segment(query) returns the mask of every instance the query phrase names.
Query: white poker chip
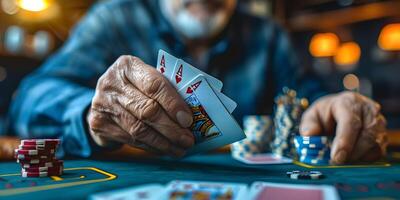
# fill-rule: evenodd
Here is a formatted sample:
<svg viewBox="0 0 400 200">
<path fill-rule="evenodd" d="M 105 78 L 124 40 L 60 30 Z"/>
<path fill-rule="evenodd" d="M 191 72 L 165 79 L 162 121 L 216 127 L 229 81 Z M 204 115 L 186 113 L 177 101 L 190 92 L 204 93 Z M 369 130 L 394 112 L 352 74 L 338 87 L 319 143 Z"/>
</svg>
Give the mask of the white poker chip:
<svg viewBox="0 0 400 200">
<path fill-rule="evenodd" d="M 319 171 L 303 171 L 295 170 L 293 171 L 289 171 L 286 173 L 289 178 L 294 179 L 308 179 L 317 180 L 322 178 L 325 176 Z"/>
</svg>

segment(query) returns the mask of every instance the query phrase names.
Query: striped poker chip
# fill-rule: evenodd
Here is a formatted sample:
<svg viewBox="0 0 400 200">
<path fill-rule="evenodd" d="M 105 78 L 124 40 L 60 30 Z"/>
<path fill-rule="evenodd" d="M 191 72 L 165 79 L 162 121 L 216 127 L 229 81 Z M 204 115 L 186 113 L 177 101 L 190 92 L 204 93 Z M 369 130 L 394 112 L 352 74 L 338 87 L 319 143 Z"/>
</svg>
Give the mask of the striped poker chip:
<svg viewBox="0 0 400 200">
<path fill-rule="evenodd" d="M 28 139 L 26 140 L 21 140 L 21 145 L 38 145 L 42 146 L 49 145 L 56 145 L 60 143 L 60 139 Z"/>
<path fill-rule="evenodd" d="M 38 158 L 33 159 L 29 158 L 19 159 L 17 159 L 17 163 L 28 164 L 39 164 L 48 162 L 52 162 L 50 161 L 57 159 L 54 157 L 50 157 L 52 158 L 44 158 L 36 159 Z"/>
<path fill-rule="evenodd" d="M 22 172 L 57 172 L 61 173 L 63 170 L 63 165 L 58 165 L 60 166 L 50 167 L 34 167 L 26 168 L 22 168 Z"/>
<path fill-rule="evenodd" d="M 324 175 L 319 171 L 305 171 L 293 170 L 295 171 L 290 171 L 286 172 L 287 176 L 292 179 L 307 179 L 316 180 L 324 178 Z"/>
<path fill-rule="evenodd" d="M 35 160 L 37 159 L 50 160 L 55 158 L 55 154 L 53 153 L 54 154 L 44 155 L 32 155 L 16 154 L 15 157 L 16 159 L 21 160 Z"/>
<path fill-rule="evenodd" d="M 323 155 L 330 155 L 330 150 L 331 152 L 330 148 L 319 149 L 307 148 L 298 148 L 297 151 L 298 154 L 301 155 L 316 155 L 314 156 Z"/>
<path fill-rule="evenodd" d="M 62 175 L 62 172 L 27 172 L 21 171 L 21 176 L 24 177 L 39 177 L 54 176 L 58 176 Z"/>
<path fill-rule="evenodd" d="M 50 155 L 55 153 L 55 149 L 45 150 L 31 150 L 19 149 L 15 149 L 15 154 L 20 155 L 37 155 L 35 156 L 40 155 Z"/>
<path fill-rule="evenodd" d="M 63 165 L 63 161 L 61 160 L 55 160 L 53 161 L 47 162 L 43 162 L 35 164 L 23 163 L 21 163 L 21 167 L 24 168 L 31 168 L 48 167 L 54 167 L 58 166 Z"/>
<path fill-rule="evenodd" d="M 19 144 L 18 149 L 25 150 L 54 150 L 59 146 L 57 145 L 20 145 Z"/>
</svg>

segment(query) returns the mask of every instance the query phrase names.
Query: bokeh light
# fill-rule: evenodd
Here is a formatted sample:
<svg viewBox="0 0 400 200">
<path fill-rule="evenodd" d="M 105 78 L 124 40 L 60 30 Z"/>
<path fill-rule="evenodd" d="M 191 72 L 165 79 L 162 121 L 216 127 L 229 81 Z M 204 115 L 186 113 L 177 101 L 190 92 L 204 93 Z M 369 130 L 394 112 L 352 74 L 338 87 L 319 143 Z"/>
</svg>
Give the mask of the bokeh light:
<svg viewBox="0 0 400 200">
<path fill-rule="evenodd" d="M 3 11 L 7 14 L 12 15 L 17 13 L 19 9 L 17 5 L 15 0 L 1 0 L 1 6 Z"/>
<path fill-rule="evenodd" d="M 24 43 L 25 39 L 25 33 L 23 29 L 17 26 L 11 26 L 6 30 L 5 34 L 4 39 L 5 37 L 5 46 L 6 50 L 12 53 L 17 53 L 23 50 Z"/>
<path fill-rule="evenodd" d="M 17 2 L 19 7 L 20 7 L 25 10 L 35 12 L 39 12 L 44 10 L 49 7 L 49 2 L 46 0 L 18 0 Z"/>
<path fill-rule="evenodd" d="M 43 56 L 47 54 L 51 49 L 52 39 L 51 35 L 48 32 L 44 31 L 39 31 L 37 32 L 36 32 L 33 38 L 33 45 L 34 53 L 39 56 Z"/>
<path fill-rule="evenodd" d="M 359 60 L 361 55 L 361 51 L 360 47 L 357 43 L 353 42 L 347 42 L 342 44 L 341 44 L 337 51 L 337 52 L 334 58 L 334 62 L 338 65 L 342 65 L 341 69 L 344 66 L 348 66 L 355 65 Z"/>
<path fill-rule="evenodd" d="M 315 34 L 312 38 L 310 43 L 309 50 L 312 56 L 317 57 L 325 57 L 334 56 L 336 53 L 337 49 L 339 45 L 339 39 L 336 34 L 332 33 L 318 33 L 320 34 Z"/>
<path fill-rule="evenodd" d="M 382 30 L 380 34 L 378 40 L 378 46 L 384 50 L 390 50 L 388 51 L 396 50 L 400 50 L 400 23 L 395 23 L 397 24 L 390 24 L 385 26 Z"/>
<path fill-rule="evenodd" d="M 360 82 L 358 77 L 356 75 L 352 74 L 347 74 L 343 79 L 343 85 L 345 89 L 350 90 L 358 90 L 360 86 Z"/>
</svg>

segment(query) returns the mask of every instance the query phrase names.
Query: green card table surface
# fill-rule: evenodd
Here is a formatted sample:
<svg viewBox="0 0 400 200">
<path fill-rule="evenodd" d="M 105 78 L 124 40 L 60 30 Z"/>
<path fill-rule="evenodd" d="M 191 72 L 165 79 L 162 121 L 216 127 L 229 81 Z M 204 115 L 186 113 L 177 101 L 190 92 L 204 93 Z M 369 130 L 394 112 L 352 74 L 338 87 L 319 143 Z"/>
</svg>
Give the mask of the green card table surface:
<svg viewBox="0 0 400 200">
<path fill-rule="evenodd" d="M 235 160 L 227 153 L 197 155 L 179 160 L 168 158 L 136 158 L 107 160 L 101 159 L 65 160 L 65 167 L 64 174 L 60 176 L 37 178 L 22 178 L 20 174 L 20 166 L 14 162 L 0 162 L 0 199 L 14 199 L 18 200 L 25 199 L 87 199 L 91 194 L 130 187 L 148 183 L 158 183 L 165 184 L 174 179 L 187 180 L 234 182 L 250 184 L 255 181 L 262 181 L 280 183 L 307 184 L 328 184 L 336 187 L 342 199 L 400 199 L 400 163 L 393 161 L 386 163 L 376 163 L 369 165 L 327 166 L 312 168 L 297 164 L 257 165 L 247 165 Z M 287 177 L 286 172 L 293 170 L 319 170 L 326 176 L 319 180 L 294 180 Z"/>
</svg>

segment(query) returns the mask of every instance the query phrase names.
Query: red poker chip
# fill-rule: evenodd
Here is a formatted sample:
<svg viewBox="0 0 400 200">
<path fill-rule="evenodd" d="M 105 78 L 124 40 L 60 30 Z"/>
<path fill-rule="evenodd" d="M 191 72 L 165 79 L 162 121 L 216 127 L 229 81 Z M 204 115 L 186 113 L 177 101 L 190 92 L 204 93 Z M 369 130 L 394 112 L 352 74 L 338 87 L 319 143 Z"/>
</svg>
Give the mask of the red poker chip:
<svg viewBox="0 0 400 200">
<path fill-rule="evenodd" d="M 37 160 L 35 159 L 44 160 L 50 160 L 50 161 L 54 159 L 55 158 L 55 154 L 53 153 L 54 154 L 44 155 L 32 155 L 16 154 L 15 157 L 16 159 L 21 160 Z"/>
<path fill-rule="evenodd" d="M 63 161 L 61 160 L 53 160 L 55 161 L 47 162 L 42 162 L 37 164 L 21 163 L 21 167 L 24 168 L 31 168 L 48 167 L 56 167 L 62 165 L 63 167 Z"/>
<path fill-rule="evenodd" d="M 47 150 L 29 150 L 19 149 L 15 149 L 15 154 L 20 155 L 30 155 L 34 156 L 37 155 L 35 156 L 44 155 L 51 155 L 55 153 L 55 149 Z"/>
<path fill-rule="evenodd" d="M 60 139 L 28 139 L 26 140 L 21 140 L 21 145 L 42 145 L 40 146 L 47 145 L 56 145 L 60 143 Z"/>
<path fill-rule="evenodd" d="M 28 164 L 39 164 L 43 163 L 50 162 L 56 159 L 55 157 L 51 157 L 49 158 L 39 158 L 41 159 L 35 158 L 31 158 L 17 159 L 17 163 Z"/>
<path fill-rule="evenodd" d="M 22 168 L 22 172 L 48 172 L 50 173 L 57 172 L 61 173 L 63 170 L 63 165 L 58 165 L 60 166 L 50 167 L 36 167 L 26 168 Z"/>
<path fill-rule="evenodd" d="M 62 174 L 62 172 L 25 172 L 21 171 L 22 178 L 23 177 L 38 177 L 55 176 L 61 176 Z"/>
<path fill-rule="evenodd" d="M 20 145 L 18 146 L 19 148 L 17 149 L 26 150 L 54 150 L 59 146 L 57 145 Z"/>
</svg>

